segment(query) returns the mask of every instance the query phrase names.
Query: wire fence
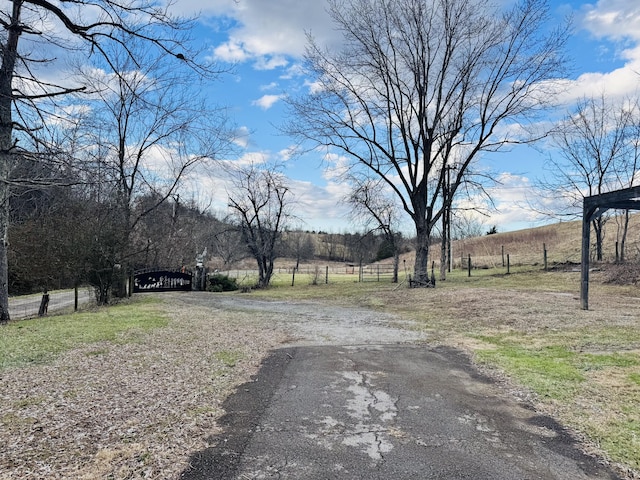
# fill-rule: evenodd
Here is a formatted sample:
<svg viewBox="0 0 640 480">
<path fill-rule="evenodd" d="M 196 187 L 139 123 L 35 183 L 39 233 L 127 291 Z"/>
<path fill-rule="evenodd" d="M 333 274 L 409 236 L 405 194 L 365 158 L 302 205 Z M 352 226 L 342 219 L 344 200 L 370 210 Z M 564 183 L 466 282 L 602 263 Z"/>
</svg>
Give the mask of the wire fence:
<svg viewBox="0 0 640 480">
<path fill-rule="evenodd" d="M 53 291 L 45 293 L 11 297 L 9 299 L 9 311 L 11 319 L 23 319 L 36 317 L 42 314 L 53 313 L 63 313 L 66 311 L 72 312 L 81 306 L 96 302 L 95 294 L 92 288 L 88 287 L 81 287 L 76 289 Z"/>
</svg>

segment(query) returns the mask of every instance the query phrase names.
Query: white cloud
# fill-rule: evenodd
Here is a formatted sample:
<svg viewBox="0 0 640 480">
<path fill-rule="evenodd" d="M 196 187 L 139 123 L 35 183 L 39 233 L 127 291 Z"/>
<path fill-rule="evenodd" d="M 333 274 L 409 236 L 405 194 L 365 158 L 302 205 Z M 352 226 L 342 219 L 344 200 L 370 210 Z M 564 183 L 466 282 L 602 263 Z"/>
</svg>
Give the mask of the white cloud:
<svg viewBox="0 0 640 480">
<path fill-rule="evenodd" d="M 243 47 L 243 45 L 235 39 L 231 39 L 231 40 L 219 46 L 214 49 L 214 53 L 215 57 L 223 61 L 231 63 L 238 62 L 242 62 L 246 60 L 249 56 Z"/>
<path fill-rule="evenodd" d="M 349 170 L 352 160 L 346 156 L 330 152 L 329 152 L 324 155 L 324 160 L 328 166 L 323 171 L 323 178 L 329 181 L 344 179 Z"/>
<path fill-rule="evenodd" d="M 304 220 L 302 228 L 316 231 L 320 230 L 335 233 L 347 231 L 353 232 L 355 228 L 351 223 L 349 217 L 349 207 L 339 201 L 347 193 L 346 186 L 331 181 L 325 186 L 321 186 L 305 181 L 291 181 L 291 189 L 295 197 L 295 209 L 294 214 Z"/>
<path fill-rule="evenodd" d="M 568 83 L 570 87 L 563 96 L 563 102 L 572 103 L 584 96 L 596 96 L 604 92 L 609 96 L 620 97 L 637 94 L 640 81 L 640 2 L 626 0 L 599 0 L 594 4 L 585 4 L 579 12 L 580 26 L 594 37 L 608 43 L 601 45 L 600 50 L 606 50 L 609 56 L 615 56 L 624 61 L 624 65 L 614 70 L 607 72 L 586 72 L 582 74 L 575 80 Z"/>
<path fill-rule="evenodd" d="M 326 2 L 315 0 L 281 0 L 265 2 L 264 0 L 243 0 L 234 2 L 227 0 L 200 1 L 190 0 L 184 4 L 187 12 L 196 12 L 199 8 L 204 16 L 223 15 L 234 20 L 235 24 L 230 33 L 230 40 L 216 49 L 216 53 L 221 60 L 227 60 L 229 52 L 235 52 L 233 57 L 239 61 L 255 59 L 259 68 L 270 68 L 286 66 L 283 58 L 290 56 L 298 58 L 302 56 L 306 42 L 306 32 L 310 32 L 322 42 L 335 37 L 326 10 Z M 179 3 L 182 11 L 183 7 L 183 0 Z"/>
<path fill-rule="evenodd" d="M 280 95 L 275 95 L 269 94 L 264 96 L 252 102 L 252 105 L 257 106 L 265 110 L 269 109 L 283 97 Z"/>
<path fill-rule="evenodd" d="M 298 148 L 295 146 L 288 146 L 287 148 L 283 149 L 278 152 L 279 158 L 284 162 L 286 162 L 295 157 L 298 153 Z"/>
<path fill-rule="evenodd" d="M 241 126 L 236 129 L 233 133 L 233 143 L 237 145 L 242 148 L 247 148 L 250 138 L 250 132 L 249 128 L 245 126 Z"/>
<path fill-rule="evenodd" d="M 279 68 L 286 67 L 289 63 L 285 57 L 281 55 L 274 56 L 263 56 L 258 59 L 255 64 L 255 68 L 258 70 L 273 70 Z"/>
<path fill-rule="evenodd" d="M 637 1 L 629 0 L 598 0 L 596 4 L 587 4 L 582 7 L 581 12 L 581 19 L 584 26 L 596 37 L 604 37 L 619 40 L 630 38 L 640 39 L 640 5 Z"/>
<path fill-rule="evenodd" d="M 550 218 L 539 213 L 530 206 L 535 202 L 539 203 L 540 199 L 534 198 L 535 190 L 530 179 L 525 176 L 504 172 L 497 176 L 497 185 L 486 189 L 496 208 L 489 208 L 485 197 L 480 195 L 469 198 L 463 198 L 456 202 L 456 208 L 463 209 L 468 209 L 466 215 L 482 225 L 496 225 L 499 231 L 503 231 L 527 228 L 550 222 Z M 483 205 L 486 207 L 480 212 L 471 210 Z"/>
</svg>

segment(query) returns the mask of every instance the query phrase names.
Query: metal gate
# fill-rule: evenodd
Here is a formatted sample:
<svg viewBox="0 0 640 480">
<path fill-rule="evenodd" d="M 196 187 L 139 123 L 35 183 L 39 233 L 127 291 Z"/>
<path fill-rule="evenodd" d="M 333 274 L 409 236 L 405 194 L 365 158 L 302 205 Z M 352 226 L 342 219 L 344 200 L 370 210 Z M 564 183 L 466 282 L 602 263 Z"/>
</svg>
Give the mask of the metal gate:
<svg viewBox="0 0 640 480">
<path fill-rule="evenodd" d="M 191 291 L 193 284 L 193 276 L 192 272 L 184 269 L 176 270 L 163 269 L 165 270 L 155 269 L 153 270 L 144 270 L 135 272 L 133 278 L 133 293 L 154 292 L 177 291 Z"/>
</svg>

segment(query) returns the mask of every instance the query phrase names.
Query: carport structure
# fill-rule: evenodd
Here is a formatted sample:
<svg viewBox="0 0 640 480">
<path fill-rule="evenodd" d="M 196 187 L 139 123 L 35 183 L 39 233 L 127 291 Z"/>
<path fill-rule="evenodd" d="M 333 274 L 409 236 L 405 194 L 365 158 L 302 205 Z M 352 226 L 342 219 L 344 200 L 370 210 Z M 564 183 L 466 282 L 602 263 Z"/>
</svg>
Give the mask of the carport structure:
<svg viewBox="0 0 640 480">
<path fill-rule="evenodd" d="M 582 310 L 588 310 L 588 299 L 590 259 L 590 242 L 591 222 L 605 213 L 608 209 L 633 210 L 640 210 L 640 186 L 637 186 L 601 194 L 585 197 L 583 201 L 582 242 L 581 271 L 581 289 L 580 293 L 581 303 Z"/>
</svg>

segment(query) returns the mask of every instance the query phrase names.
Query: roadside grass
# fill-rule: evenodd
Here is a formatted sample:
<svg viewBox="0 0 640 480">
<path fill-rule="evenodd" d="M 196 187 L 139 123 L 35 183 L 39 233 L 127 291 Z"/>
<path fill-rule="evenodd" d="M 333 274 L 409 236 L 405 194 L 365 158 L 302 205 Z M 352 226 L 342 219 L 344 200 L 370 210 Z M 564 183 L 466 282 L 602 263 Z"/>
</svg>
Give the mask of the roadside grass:
<svg viewBox="0 0 640 480">
<path fill-rule="evenodd" d="M 290 278 L 275 277 L 272 287 L 247 294 L 273 300 L 312 300 L 377 309 L 414 320 L 414 328 L 424 331 L 433 344 L 445 344 L 465 349 L 487 371 L 506 378 L 535 402 L 538 408 L 554 416 L 587 440 L 587 448 L 599 449 L 615 463 L 640 471 L 640 294 L 637 286 L 620 286 L 603 284 L 599 272 L 592 273 L 590 289 L 590 311 L 581 311 L 579 297 L 580 273 L 574 269 L 545 271 L 541 266 L 512 266 L 508 275 L 503 267 L 472 270 L 470 278 L 466 271 L 454 270 L 434 289 L 409 289 L 406 284 L 358 283 L 357 276 L 330 276 L 328 284 L 297 281 L 292 288 Z"/>
<path fill-rule="evenodd" d="M 0 371 L 7 368 L 48 362 L 60 354 L 85 344 L 91 344 L 106 341 L 118 344 L 139 341 L 143 333 L 151 329 L 165 326 L 168 322 L 166 315 L 162 314 L 157 300 L 148 297 L 130 301 L 110 307 L 64 315 L 55 315 L 44 318 L 16 321 L 0 327 Z M 106 347 L 102 347 L 93 353 L 97 356 Z"/>
</svg>

